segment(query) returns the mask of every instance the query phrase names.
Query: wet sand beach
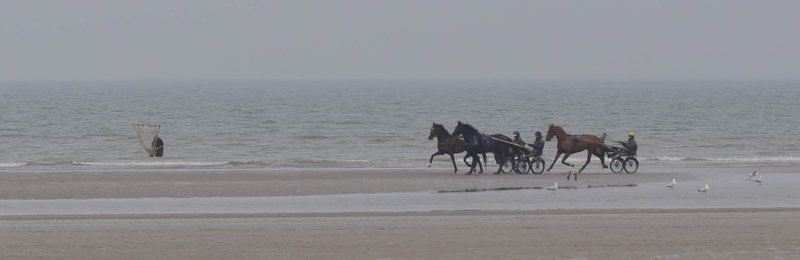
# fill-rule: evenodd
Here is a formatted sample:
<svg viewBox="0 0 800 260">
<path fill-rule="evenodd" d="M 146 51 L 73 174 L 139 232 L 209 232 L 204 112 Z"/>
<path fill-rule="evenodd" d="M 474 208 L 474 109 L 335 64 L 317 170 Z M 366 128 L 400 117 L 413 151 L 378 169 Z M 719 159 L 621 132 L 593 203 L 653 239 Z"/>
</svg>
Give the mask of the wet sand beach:
<svg viewBox="0 0 800 260">
<path fill-rule="evenodd" d="M 581 175 L 578 181 L 567 181 L 559 171 L 542 175 L 455 175 L 444 169 L 399 169 L 276 170 L 246 169 L 79 171 L 12 171 L 0 173 L 0 207 L 0 257 L 7 259 L 428 259 L 456 258 L 479 259 L 494 258 L 517 259 L 790 259 L 800 254 L 800 209 L 792 169 L 775 169 L 766 171 L 763 185 L 746 180 L 747 169 L 711 169 L 669 170 L 632 175 L 591 172 Z M 711 183 L 708 194 L 695 191 L 703 183 Z M 676 189 L 663 187 L 672 178 L 679 179 Z M 542 189 L 554 182 L 565 188 L 554 191 Z"/>
</svg>

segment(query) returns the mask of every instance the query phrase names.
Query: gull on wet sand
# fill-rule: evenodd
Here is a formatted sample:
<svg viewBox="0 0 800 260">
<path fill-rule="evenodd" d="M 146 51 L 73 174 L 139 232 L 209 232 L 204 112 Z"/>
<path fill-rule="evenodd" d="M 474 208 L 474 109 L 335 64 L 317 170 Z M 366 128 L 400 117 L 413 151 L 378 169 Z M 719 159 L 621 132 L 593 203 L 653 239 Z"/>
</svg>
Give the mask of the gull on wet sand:
<svg viewBox="0 0 800 260">
<path fill-rule="evenodd" d="M 546 187 L 547 190 L 551 190 L 554 191 L 558 189 L 558 185 L 556 181 L 553 186 Z"/>
<path fill-rule="evenodd" d="M 760 174 L 755 181 L 756 182 L 760 184 L 762 183 L 762 180 Z"/>
<path fill-rule="evenodd" d="M 752 172 L 748 175 L 748 180 L 749 180 L 758 175 L 758 173 L 759 175 L 758 170 L 756 170 Z"/>
<path fill-rule="evenodd" d="M 698 189 L 698 192 L 706 192 L 710 189 L 709 188 L 708 184 L 704 184 L 706 185 L 702 188 Z"/>
<path fill-rule="evenodd" d="M 674 187 L 676 184 L 676 180 L 673 178 L 671 183 L 665 186 L 669 188 L 674 188 Z"/>
</svg>

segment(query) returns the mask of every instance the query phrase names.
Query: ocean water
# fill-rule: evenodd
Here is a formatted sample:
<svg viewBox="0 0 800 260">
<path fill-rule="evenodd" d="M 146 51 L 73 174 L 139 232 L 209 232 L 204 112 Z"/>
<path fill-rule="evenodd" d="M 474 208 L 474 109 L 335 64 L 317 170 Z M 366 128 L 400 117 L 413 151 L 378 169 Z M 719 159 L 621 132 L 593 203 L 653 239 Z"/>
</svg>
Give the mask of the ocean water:
<svg viewBox="0 0 800 260">
<path fill-rule="evenodd" d="M 559 124 L 570 134 L 608 134 L 608 140 L 625 140 L 627 131 L 635 131 L 639 149 L 640 171 L 677 167 L 762 166 L 800 167 L 800 80 L 374 80 L 334 81 L 88 82 L 0 82 L 0 170 L 43 169 L 220 168 L 424 168 L 437 143 L 427 139 L 432 122 L 442 123 L 450 132 L 459 120 L 471 124 L 484 133 L 510 135 L 516 129 L 526 141 L 533 141 L 534 131 L 546 132 L 548 124 Z M 138 142 L 132 123 L 160 124 L 166 146 L 164 158 L 148 158 Z M 555 141 L 546 143 L 544 157 L 549 166 L 555 153 Z M 434 167 L 448 169 L 452 167 L 447 156 L 439 156 L 434 162 Z M 594 158 L 587 171 L 606 171 Z M 580 164 L 585 159 L 585 152 L 571 156 L 569 160 Z M 466 168 L 457 155 L 461 172 Z"/>
</svg>

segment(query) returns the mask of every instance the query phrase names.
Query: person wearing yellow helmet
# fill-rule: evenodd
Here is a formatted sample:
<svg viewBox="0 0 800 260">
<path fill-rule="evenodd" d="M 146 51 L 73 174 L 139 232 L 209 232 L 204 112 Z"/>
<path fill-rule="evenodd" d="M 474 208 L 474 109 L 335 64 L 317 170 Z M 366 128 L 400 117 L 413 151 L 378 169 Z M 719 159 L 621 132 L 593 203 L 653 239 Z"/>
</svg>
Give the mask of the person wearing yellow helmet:
<svg viewBox="0 0 800 260">
<path fill-rule="evenodd" d="M 629 138 L 627 142 L 628 143 L 622 143 L 622 144 L 627 151 L 628 154 L 631 155 L 636 155 L 636 152 L 638 148 L 636 141 L 634 140 L 635 134 L 635 133 L 631 131 L 631 132 L 628 133 Z"/>
</svg>

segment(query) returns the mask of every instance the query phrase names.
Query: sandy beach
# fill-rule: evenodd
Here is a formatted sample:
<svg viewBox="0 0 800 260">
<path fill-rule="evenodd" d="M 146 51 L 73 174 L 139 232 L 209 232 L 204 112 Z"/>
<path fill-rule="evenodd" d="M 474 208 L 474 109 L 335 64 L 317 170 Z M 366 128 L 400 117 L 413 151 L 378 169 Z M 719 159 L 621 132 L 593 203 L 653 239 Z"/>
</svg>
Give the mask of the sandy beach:
<svg viewBox="0 0 800 260">
<path fill-rule="evenodd" d="M 75 260 L 380 259 L 800 259 L 800 70 L 800 1 L 392 1 L 178 0 L 51 1 L 0 0 L 0 260 L 31 259 Z M 526 166 L 531 169 L 553 169 L 542 174 L 492 173 Z M 464 174 L 479 162 L 482 174 Z M 584 170 L 571 180 L 567 172 Z"/>
<path fill-rule="evenodd" d="M 666 173 L 616 174 L 590 172 L 569 183 L 559 172 L 541 175 L 454 175 L 446 170 L 339 169 L 335 170 L 245 170 L 205 169 L 201 170 L 39 171 L 11 171 L 0 174 L 0 204 L 4 209 L 0 218 L 0 257 L 4 259 L 394 259 L 491 258 L 524 259 L 790 259 L 800 255 L 800 208 L 794 207 L 798 193 L 785 190 L 783 178 L 794 179 L 794 173 L 774 173 L 767 178 L 775 182 L 756 186 L 739 173 L 747 169 L 734 169 L 732 174 L 709 174 L 702 171 L 675 171 Z M 664 189 L 664 179 L 679 178 L 680 189 Z M 712 182 L 709 194 L 699 194 L 695 189 L 704 182 Z M 549 191 L 541 189 L 558 181 L 563 189 Z M 757 203 L 773 197 L 783 201 Z M 741 194 L 743 199 L 730 199 L 731 194 Z M 778 187 L 778 192 L 764 187 Z"/>
</svg>

